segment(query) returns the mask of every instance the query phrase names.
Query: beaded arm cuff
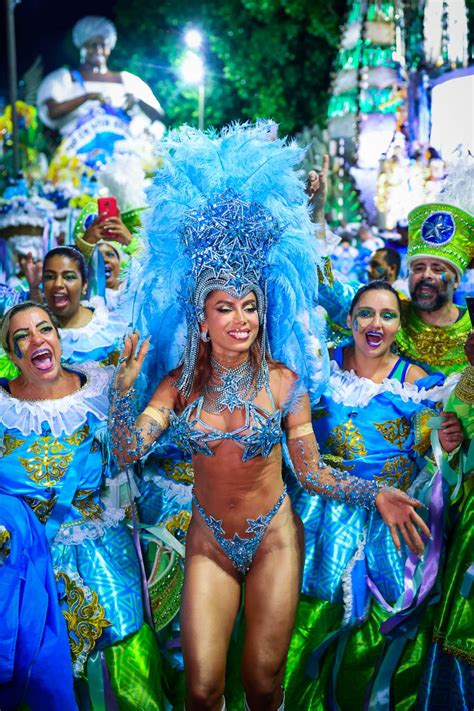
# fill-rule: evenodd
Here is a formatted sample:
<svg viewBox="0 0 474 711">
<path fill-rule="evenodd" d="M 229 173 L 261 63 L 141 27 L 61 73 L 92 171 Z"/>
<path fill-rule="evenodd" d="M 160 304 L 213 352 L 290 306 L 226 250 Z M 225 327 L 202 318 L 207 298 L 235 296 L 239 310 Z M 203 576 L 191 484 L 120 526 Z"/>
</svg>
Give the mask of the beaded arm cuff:
<svg viewBox="0 0 474 711">
<path fill-rule="evenodd" d="M 302 486 L 312 495 L 320 494 L 325 497 L 370 510 L 375 509 L 375 498 L 380 491 L 387 488 L 380 486 L 376 481 L 364 480 L 343 471 L 325 465 L 320 456 L 316 440 L 313 433 L 288 439 L 288 448 L 297 478 Z"/>
<path fill-rule="evenodd" d="M 133 388 L 120 395 L 112 386 L 111 395 L 111 405 L 109 413 L 109 421 L 108 425 L 112 452 L 120 465 L 138 461 L 149 452 L 161 433 L 167 428 L 169 420 L 169 411 L 166 407 L 158 409 L 150 406 L 137 418 L 135 392 Z"/>
</svg>

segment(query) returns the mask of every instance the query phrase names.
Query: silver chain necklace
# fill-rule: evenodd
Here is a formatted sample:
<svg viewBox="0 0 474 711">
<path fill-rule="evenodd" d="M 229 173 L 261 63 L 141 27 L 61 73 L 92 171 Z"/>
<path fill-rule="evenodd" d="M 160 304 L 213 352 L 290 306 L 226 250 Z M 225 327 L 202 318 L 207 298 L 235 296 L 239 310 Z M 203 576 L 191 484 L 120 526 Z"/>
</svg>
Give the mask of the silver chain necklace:
<svg viewBox="0 0 474 711">
<path fill-rule="evenodd" d="M 231 368 L 224 366 L 211 356 L 211 361 L 213 380 L 219 382 L 207 383 L 204 390 L 204 396 L 203 409 L 212 414 L 220 414 L 227 408 L 231 413 L 236 409 L 243 408 L 245 403 L 254 399 L 258 391 L 256 374 L 249 358 L 237 367 Z"/>
</svg>

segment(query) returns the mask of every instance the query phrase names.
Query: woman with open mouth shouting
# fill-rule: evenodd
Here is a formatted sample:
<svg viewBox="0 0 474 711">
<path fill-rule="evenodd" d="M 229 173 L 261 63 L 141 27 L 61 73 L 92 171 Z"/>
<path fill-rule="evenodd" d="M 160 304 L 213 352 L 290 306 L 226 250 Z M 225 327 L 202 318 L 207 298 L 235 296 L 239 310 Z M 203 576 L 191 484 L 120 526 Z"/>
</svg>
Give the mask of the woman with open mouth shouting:
<svg viewBox="0 0 474 711">
<path fill-rule="evenodd" d="M 112 364 L 117 362 L 120 347 L 127 325 L 117 314 L 111 315 L 100 297 L 94 297 L 87 301 L 83 301 L 88 288 L 86 263 L 83 256 L 77 249 L 70 247 L 58 247 L 47 253 L 44 260 L 42 278 L 45 301 L 59 322 L 64 361 L 72 363 L 92 360 L 105 364 Z"/>
<path fill-rule="evenodd" d="M 32 302 L 24 302 L 8 310 L 1 323 L 1 344 L 19 370 L 19 376 L 10 381 L 0 380 L 0 430 L 2 445 L 0 452 L 0 492 L 18 497 L 28 504 L 45 528 L 54 568 L 59 601 L 67 622 L 71 656 L 53 660 L 59 667 L 73 663 L 80 708 L 103 708 L 104 697 L 96 696 L 103 670 L 107 667 L 119 708 L 142 708 L 159 711 L 164 708 L 159 683 L 159 656 L 154 634 L 144 622 L 139 565 L 132 538 L 123 522 L 124 510 L 104 505 L 99 493 L 106 477 L 111 476 L 105 433 L 109 404 L 109 385 L 113 369 L 90 362 L 63 367 L 61 363 L 61 344 L 56 320 L 48 308 Z M 15 622 L 15 605 L 13 600 L 7 614 L 11 623 Z M 84 682 L 91 679 L 92 707 Z M 9 568 L 0 566 L 0 588 Z M 57 261 L 47 261 L 47 267 L 58 267 Z"/>
<path fill-rule="evenodd" d="M 303 576 L 303 593 L 287 666 L 287 694 L 293 703 L 302 703 L 301 708 L 324 709 L 337 705 L 340 710 L 362 708 L 366 702 L 385 709 L 377 694 L 393 699 L 394 706 L 412 706 L 421 678 L 423 656 L 427 650 L 431 633 L 428 614 L 415 638 L 417 617 L 434 593 L 440 558 L 443 499 L 440 470 L 426 459 L 431 452 L 431 427 L 438 427 L 437 437 L 446 453 L 455 450 L 463 438 L 460 424 L 451 412 L 438 417 L 435 409 L 449 393 L 440 374 L 427 377 L 422 369 L 396 356 L 392 348 L 400 323 L 400 300 L 396 291 L 386 281 L 373 281 L 356 292 L 347 322 L 352 331 L 353 346 L 334 351 L 329 382 L 320 404 L 313 414 L 313 425 L 325 461 L 363 480 L 388 484 L 408 493 L 427 505 L 432 539 L 425 542 L 425 551 L 416 530 L 408 531 L 415 553 L 402 542 L 398 552 L 390 533 L 377 512 L 370 515 L 349 505 L 309 497 L 306 492 L 295 491 L 293 501 L 306 529 L 306 557 Z M 409 679 L 402 677 L 407 665 L 410 669 Z"/>
</svg>

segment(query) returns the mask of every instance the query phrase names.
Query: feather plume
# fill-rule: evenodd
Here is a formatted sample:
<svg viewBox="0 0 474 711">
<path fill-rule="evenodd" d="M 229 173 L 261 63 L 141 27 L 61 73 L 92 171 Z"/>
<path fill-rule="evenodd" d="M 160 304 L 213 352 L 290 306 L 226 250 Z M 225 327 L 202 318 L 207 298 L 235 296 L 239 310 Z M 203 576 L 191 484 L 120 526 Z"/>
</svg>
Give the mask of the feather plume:
<svg viewBox="0 0 474 711">
<path fill-rule="evenodd" d="M 314 405 L 318 400 L 328 375 L 328 359 L 325 343 L 324 323 L 316 310 L 318 290 L 317 268 L 321 261 L 315 227 L 311 222 L 303 182 L 297 168 L 304 156 L 304 150 L 288 140 L 275 138 L 275 123 L 260 120 L 257 124 L 233 124 L 218 134 L 201 132 L 186 126 L 171 133 L 161 146 L 162 165 L 147 192 L 147 201 L 150 207 L 145 217 L 144 248 L 130 272 L 125 308 L 133 309 L 133 324 L 143 336 L 151 336 L 151 346 L 141 386 L 148 399 L 160 379 L 180 362 L 186 344 L 190 262 L 180 239 L 191 211 L 202 210 L 224 191 L 234 191 L 242 200 L 262 206 L 280 226 L 278 238 L 269 248 L 265 273 L 267 297 L 267 326 L 271 355 L 293 369 L 304 382 Z"/>
</svg>

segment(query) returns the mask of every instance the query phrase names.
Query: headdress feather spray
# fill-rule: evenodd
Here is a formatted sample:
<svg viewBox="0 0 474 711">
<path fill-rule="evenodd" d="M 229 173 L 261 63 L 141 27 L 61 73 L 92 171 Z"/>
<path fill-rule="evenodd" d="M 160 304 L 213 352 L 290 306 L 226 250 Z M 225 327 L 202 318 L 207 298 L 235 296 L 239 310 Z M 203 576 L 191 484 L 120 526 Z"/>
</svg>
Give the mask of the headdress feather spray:
<svg viewBox="0 0 474 711">
<path fill-rule="evenodd" d="M 125 293 L 125 308 L 133 308 L 133 326 L 151 338 L 151 348 L 145 363 L 141 396 L 149 398 L 153 388 L 167 372 L 183 363 L 179 387 L 186 396 L 190 392 L 200 323 L 204 318 L 204 300 L 210 289 L 222 289 L 240 296 L 256 290 L 260 318 L 263 323 L 263 355 L 268 348 L 271 356 L 295 371 L 308 390 L 313 405 L 317 402 L 328 377 L 328 357 L 325 348 L 324 322 L 316 310 L 320 254 L 314 226 L 310 219 L 303 182 L 296 168 L 304 156 L 304 150 L 288 140 L 274 138 L 275 123 L 261 121 L 256 124 L 232 125 L 219 133 L 203 133 L 187 126 L 169 134 L 163 145 L 163 163 L 147 193 L 149 208 L 145 223 L 144 248 L 132 267 Z"/>
</svg>

